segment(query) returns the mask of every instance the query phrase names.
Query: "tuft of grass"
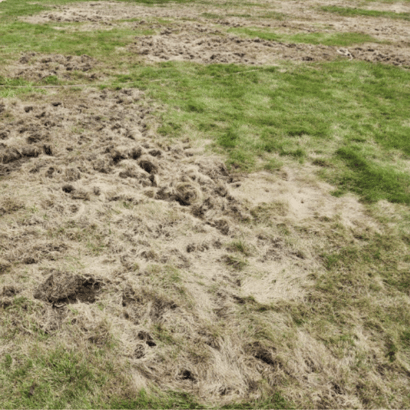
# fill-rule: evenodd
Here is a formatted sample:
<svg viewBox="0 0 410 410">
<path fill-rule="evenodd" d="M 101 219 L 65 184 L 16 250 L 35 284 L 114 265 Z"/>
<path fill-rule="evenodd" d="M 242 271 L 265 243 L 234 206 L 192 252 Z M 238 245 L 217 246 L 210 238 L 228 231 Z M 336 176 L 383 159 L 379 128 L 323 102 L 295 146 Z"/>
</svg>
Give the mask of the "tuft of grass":
<svg viewBox="0 0 410 410">
<path fill-rule="evenodd" d="M 399 13 L 388 11 L 369 10 L 365 9 L 353 8 L 348 7 L 328 6 L 324 6 L 319 9 L 328 12 L 335 13 L 340 15 L 349 17 L 352 16 L 384 17 L 394 19 L 400 19 L 410 21 L 410 13 Z"/>
<path fill-rule="evenodd" d="M 249 262 L 245 259 L 244 258 L 230 255 L 226 255 L 222 258 L 226 265 L 230 266 L 234 269 L 239 271 L 243 270 L 247 265 L 248 267 Z"/>
<path fill-rule="evenodd" d="M 22 79 L 13 79 L 2 76 L 0 76 L 0 98 L 9 98 L 14 97 L 19 95 L 35 93 L 44 93 L 44 90 L 35 88 L 33 87 L 33 83 Z"/>
<path fill-rule="evenodd" d="M 219 19 L 220 17 L 220 15 L 213 13 L 209 13 L 205 12 L 207 13 L 202 13 L 201 16 L 208 19 Z"/>
<path fill-rule="evenodd" d="M 258 15 L 255 17 L 263 19 L 269 19 L 282 20 L 286 18 L 286 15 L 282 13 L 273 11 L 269 11 Z"/>
<path fill-rule="evenodd" d="M 246 256 L 250 256 L 252 253 L 249 245 L 244 242 L 245 241 L 240 240 L 236 240 L 227 245 L 227 249 L 234 252 L 238 252 L 241 253 Z"/>
<path fill-rule="evenodd" d="M 263 203 L 251 209 L 251 214 L 254 218 L 254 222 L 258 224 L 263 224 L 267 226 L 271 226 L 274 223 L 277 216 L 281 216 L 282 217 L 287 215 L 289 211 L 289 206 L 287 203 L 279 202 L 271 202 L 269 203 Z"/>
</svg>

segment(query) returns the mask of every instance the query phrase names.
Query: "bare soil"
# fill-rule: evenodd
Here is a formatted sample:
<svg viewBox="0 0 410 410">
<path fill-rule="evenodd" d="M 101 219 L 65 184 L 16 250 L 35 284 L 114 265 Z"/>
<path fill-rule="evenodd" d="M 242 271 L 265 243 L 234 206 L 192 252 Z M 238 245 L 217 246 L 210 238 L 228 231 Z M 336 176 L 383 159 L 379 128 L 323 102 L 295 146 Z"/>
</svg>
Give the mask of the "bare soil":
<svg viewBox="0 0 410 410">
<path fill-rule="evenodd" d="M 52 76 L 63 79 L 72 79 L 72 73 L 76 71 L 86 73 L 96 67 L 97 63 L 94 59 L 86 55 L 78 56 L 67 55 L 69 56 L 51 54 L 51 55 L 38 54 L 34 52 L 28 52 L 22 55 L 18 63 L 11 68 L 9 74 L 15 78 L 22 78 L 29 81 L 39 81 L 50 76 Z M 96 74 L 84 75 L 92 80 L 96 78 Z"/>
<path fill-rule="evenodd" d="M 208 30 L 205 26 L 192 24 L 179 33 L 173 33 L 171 29 L 165 30 L 156 36 L 147 36 L 138 40 L 130 49 L 152 61 L 158 62 L 163 61 L 190 61 L 208 64 L 217 63 L 232 63 L 257 65 L 272 64 L 279 60 L 308 61 L 330 60 L 340 57 L 335 47 L 317 46 L 305 44 L 286 44 L 258 39 L 246 39 L 233 35 L 223 35 L 221 31 Z"/>
<path fill-rule="evenodd" d="M 218 36 L 221 32 L 209 31 L 198 26 L 187 28 L 183 33 L 173 34 L 171 30 L 164 30 L 159 36 L 147 36 L 137 41 L 130 49 L 154 62 L 167 61 L 191 61 L 208 64 L 217 63 L 230 63 L 259 65 L 266 64 L 275 64 L 278 60 L 301 61 L 329 61 L 344 58 L 392 64 L 398 66 L 410 66 L 410 55 L 407 48 L 402 49 L 398 46 L 392 50 L 392 46 L 369 44 L 344 48 L 332 46 L 287 43 L 258 39 L 245 39 L 234 35 Z"/>
</svg>

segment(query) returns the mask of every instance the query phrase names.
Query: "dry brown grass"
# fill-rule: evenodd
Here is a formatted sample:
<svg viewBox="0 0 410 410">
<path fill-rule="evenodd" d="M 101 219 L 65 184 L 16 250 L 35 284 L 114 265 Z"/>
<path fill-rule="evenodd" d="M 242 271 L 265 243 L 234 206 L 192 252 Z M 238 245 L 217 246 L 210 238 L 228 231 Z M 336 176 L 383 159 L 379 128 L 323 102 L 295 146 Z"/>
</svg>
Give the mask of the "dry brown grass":
<svg viewBox="0 0 410 410">
<path fill-rule="evenodd" d="M 47 335 L 47 344 L 88 352 L 88 345 L 111 350 L 113 366 L 127 365 L 126 379 L 114 387 L 114 393 L 121 396 L 125 390 L 147 388 L 153 383 L 163 389 L 189 391 L 202 402 L 221 404 L 261 398 L 280 388 L 285 397 L 301 406 L 328 407 L 361 407 L 364 399 L 353 386 L 361 381 L 373 389 L 379 389 L 385 398 L 407 383 L 405 374 L 396 366 L 394 384 L 388 384 L 376 369 L 383 354 L 379 339 L 373 339 L 357 317 L 353 338 L 357 341 L 339 355 L 320 336 L 308 313 L 300 313 L 300 307 L 321 308 L 311 298 L 320 297 L 316 285 L 327 274 L 322 255 L 353 242 L 362 248 L 385 228 L 352 197 L 334 198 L 329 194 L 330 186 L 288 168 L 274 174 L 263 173 L 233 178 L 217 158 L 191 153 L 189 143 L 171 146 L 157 136 L 149 138 L 143 126 L 150 122 L 141 93 L 126 90 L 118 92 L 86 92 L 61 96 L 62 105 L 56 108 L 48 104 L 55 96 L 29 102 L 35 108 L 27 114 L 21 101 L 10 102 L 15 120 L 26 123 L 46 121 L 51 124 L 47 131 L 53 155 L 42 154 L 21 164 L 3 179 L 2 192 L 1 280 L 3 288 L 2 306 L 11 309 L 23 297 L 32 307 L 29 316 L 20 313 L 21 322 L 14 321 L 4 309 L 3 336 L 26 333 L 28 338 L 7 345 L 8 354 L 30 355 L 29 341 L 38 338 L 38 332 Z M 6 142 L 17 149 L 29 136 L 9 123 L 10 137 Z M 361 357 L 366 358 L 367 374 L 363 374 L 358 366 Z M 385 304 L 396 303 L 397 296 L 385 294 Z M 122 94 L 129 98 L 126 104 L 118 103 Z M 46 112 L 41 121 L 35 120 L 40 112 Z M 72 131 L 80 124 L 83 132 Z M 94 130 L 97 123 L 101 129 L 97 135 Z M 102 123 L 97 117 L 112 119 Z"/>
<path fill-rule="evenodd" d="M 191 137 L 181 142 L 157 134 L 159 106 L 138 89 L 104 90 L 85 87 L 81 90 L 49 89 L 45 95 L 5 98 L 0 111 L 0 382 L 0 407 L 89 407 L 152 407 L 223 406 L 323 408 L 404 408 L 409 406 L 410 339 L 408 327 L 410 302 L 408 282 L 410 237 L 408 207 L 382 202 L 366 207 L 354 195 L 332 196 L 333 187 L 319 180 L 314 165 L 292 163 L 272 172 L 236 173 L 226 167 L 223 157 L 210 153 L 206 144 Z M 26 79 L 39 79 L 51 74 L 58 76 L 72 64 L 85 73 L 99 62 L 87 57 L 66 58 L 59 55 L 36 55 L 16 63 Z M 187 18 L 200 18 L 194 35 L 166 32 L 156 44 L 174 47 L 176 39 L 207 35 L 214 30 L 201 30 L 212 18 L 198 17 L 216 9 L 200 4 L 197 9 L 189 7 L 156 9 L 139 6 L 133 9 L 155 18 L 182 14 Z M 97 7 L 86 3 L 28 19 L 33 23 L 54 21 L 60 17 L 84 19 Z M 260 18 L 263 7 L 246 20 L 235 15 L 216 23 L 228 27 L 258 21 L 288 31 L 283 22 Z M 117 9 L 108 4 L 100 24 L 122 16 L 135 5 L 122 5 Z M 318 48 L 302 46 L 293 56 L 301 61 L 305 51 Z M 165 396 L 170 392 L 183 392 L 181 402 Z M 306 10 L 306 3 L 294 7 L 298 19 Z M 276 9 L 289 13 L 289 5 L 281 2 Z M 147 402 L 140 391 L 161 399 Z M 319 20 L 324 17 L 315 9 L 309 17 Z M 306 31 L 306 20 L 300 19 L 298 27 Z"/>
</svg>

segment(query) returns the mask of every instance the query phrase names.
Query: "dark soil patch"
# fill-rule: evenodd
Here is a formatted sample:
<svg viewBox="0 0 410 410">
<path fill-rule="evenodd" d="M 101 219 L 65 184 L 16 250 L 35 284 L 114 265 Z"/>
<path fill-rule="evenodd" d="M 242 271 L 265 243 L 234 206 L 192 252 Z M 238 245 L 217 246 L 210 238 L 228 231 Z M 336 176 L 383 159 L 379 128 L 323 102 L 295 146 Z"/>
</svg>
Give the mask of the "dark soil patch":
<svg viewBox="0 0 410 410">
<path fill-rule="evenodd" d="M 94 303 L 96 299 L 96 295 L 100 290 L 103 282 L 92 277 L 83 277 L 79 275 L 73 275 L 65 273 L 55 273 L 50 275 L 44 283 L 40 285 L 34 294 L 35 298 L 51 303 L 54 305 L 59 304 L 82 302 Z"/>
</svg>

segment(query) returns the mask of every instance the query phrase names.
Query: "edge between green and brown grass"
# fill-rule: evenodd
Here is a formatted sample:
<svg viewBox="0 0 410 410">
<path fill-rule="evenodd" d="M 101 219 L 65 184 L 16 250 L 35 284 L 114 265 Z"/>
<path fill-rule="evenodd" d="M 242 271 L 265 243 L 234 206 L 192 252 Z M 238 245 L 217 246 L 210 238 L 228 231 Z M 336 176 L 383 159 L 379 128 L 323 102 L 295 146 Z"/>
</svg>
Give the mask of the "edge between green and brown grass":
<svg viewBox="0 0 410 410">
<path fill-rule="evenodd" d="M 275 168 L 281 160 L 311 161 L 321 167 L 323 176 L 340 188 L 338 193 L 348 190 L 358 193 L 364 200 L 372 202 L 382 199 L 410 204 L 410 178 L 406 171 L 410 153 L 406 108 L 410 95 L 409 83 L 410 73 L 405 69 L 360 62 L 333 62 L 301 66 L 285 65 L 281 67 L 250 68 L 242 66 L 228 65 L 204 66 L 182 63 L 165 63 L 158 66 L 144 67 L 137 66 L 127 75 L 119 75 L 116 83 L 120 88 L 122 83 L 132 84 L 148 91 L 152 97 L 169 107 L 162 116 L 159 132 L 170 137 L 179 137 L 191 134 L 212 139 L 214 148 L 229 155 L 231 166 L 252 170 L 256 167 Z"/>
</svg>

